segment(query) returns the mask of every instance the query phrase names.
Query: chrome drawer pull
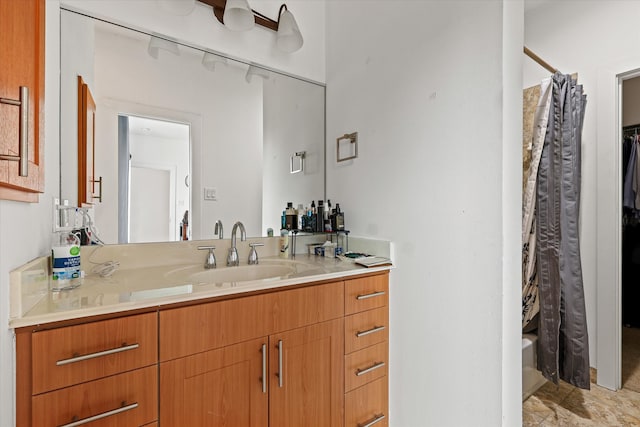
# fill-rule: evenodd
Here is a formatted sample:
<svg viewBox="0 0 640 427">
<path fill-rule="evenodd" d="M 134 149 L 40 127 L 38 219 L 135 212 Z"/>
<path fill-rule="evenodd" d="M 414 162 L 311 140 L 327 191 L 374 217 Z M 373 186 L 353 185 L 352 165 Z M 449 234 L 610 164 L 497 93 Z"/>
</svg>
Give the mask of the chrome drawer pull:
<svg viewBox="0 0 640 427">
<path fill-rule="evenodd" d="M 363 331 L 359 331 L 356 333 L 356 337 L 359 337 L 357 338 L 364 336 L 377 332 L 387 329 L 386 328 L 385 326 L 377 326 L 373 328 L 368 330 Z"/>
<path fill-rule="evenodd" d="M 19 176 L 25 177 L 28 176 L 28 128 L 29 110 L 29 91 L 28 87 L 20 86 L 20 99 L 16 100 L 4 98 L 0 98 L 0 103 L 11 105 L 19 107 L 19 150 L 17 156 L 11 155 L 0 155 L 0 160 L 19 161 Z"/>
<path fill-rule="evenodd" d="M 122 352 L 139 348 L 139 344 L 133 344 L 131 345 L 124 346 L 117 348 L 103 351 L 80 356 L 75 357 L 67 359 L 57 361 L 56 364 L 57 366 L 61 366 L 82 361 Z"/>
<path fill-rule="evenodd" d="M 262 344 L 262 378 L 262 392 L 265 393 L 267 392 L 267 378 L 266 374 L 267 368 L 267 356 L 266 352 L 267 352 L 266 344 Z"/>
<path fill-rule="evenodd" d="M 385 366 L 385 362 L 379 362 L 367 368 L 363 369 L 357 369 L 356 372 L 356 376 L 360 376 Z"/>
<path fill-rule="evenodd" d="M 375 424 L 376 424 L 386 418 L 384 414 L 379 414 L 381 415 L 375 415 L 373 419 L 364 423 L 365 424 L 358 424 L 358 427 L 369 427 L 374 425 Z"/>
<path fill-rule="evenodd" d="M 139 406 L 138 403 L 133 403 L 133 404 L 125 406 L 86 418 L 70 423 L 58 426 L 61 427 L 74 427 L 89 423 L 98 420 L 102 419 L 137 408 Z"/>
<path fill-rule="evenodd" d="M 356 297 L 357 300 L 361 300 L 384 295 L 387 293 L 384 291 L 378 291 L 380 292 L 375 292 L 370 294 L 358 295 Z"/>
</svg>

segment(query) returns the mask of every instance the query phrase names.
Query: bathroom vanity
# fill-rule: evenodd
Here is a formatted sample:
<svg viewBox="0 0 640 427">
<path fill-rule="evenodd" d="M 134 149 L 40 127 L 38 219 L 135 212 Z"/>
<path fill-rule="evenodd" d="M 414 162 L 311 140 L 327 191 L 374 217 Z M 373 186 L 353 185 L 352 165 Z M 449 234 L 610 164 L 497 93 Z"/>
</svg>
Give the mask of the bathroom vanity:
<svg viewBox="0 0 640 427">
<path fill-rule="evenodd" d="M 156 277 L 160 294 L 147 285 L 128 294 L 147 295 L 126 301 L 123 283 L 145 282 L 135 271 L 116 273 L 121 279 L 106 280 L 101 286 L 120 292 L 122 302 L 110 301 L 108 293 L 96 300 L 92 299 L 101 278 L 88 281 L 79 288 L 76 303 L 61 307 L 50 293 L 24 316 L 12 321 L 16 330 L 17 396 L 17 426 L 74 426 L 82 424 L 112 426 L 352 426 L 387 425 L 388 388 L 387 377 L 388 349 L 388 267 L 366 269 L 349 262 L 306 255 L 301 261 L 264 259 L 261 263 L 281 276 L 240 282 L 207 283 L 189 268 L 170 266 Z M 282 261 L 283 269 L 296 265 L 292 274 L 273 269 Z M 184 292 L 174 291 L 172 296 L 167 290 L 174 281 Z M 189 273 L 181 283 L 177 278 L 180 271 Z M 229 274 L 230 267 L 210 274 Z"/>
</svg>

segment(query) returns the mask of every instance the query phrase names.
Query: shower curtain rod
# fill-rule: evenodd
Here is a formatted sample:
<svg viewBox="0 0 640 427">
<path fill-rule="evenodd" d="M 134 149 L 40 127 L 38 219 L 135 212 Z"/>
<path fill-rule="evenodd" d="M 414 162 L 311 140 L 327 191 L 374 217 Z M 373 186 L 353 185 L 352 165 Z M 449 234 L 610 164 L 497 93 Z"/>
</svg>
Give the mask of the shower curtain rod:
<svg viewBox="0 0 640 427">
<path fill-rule="evenodd" d="M 524 53 L 544 68 L 552 73 L 555 73 L 559 70 L 555 68 L 545 61 L 540 57 L 525 46 L 523 48 Z"/>
</svg>

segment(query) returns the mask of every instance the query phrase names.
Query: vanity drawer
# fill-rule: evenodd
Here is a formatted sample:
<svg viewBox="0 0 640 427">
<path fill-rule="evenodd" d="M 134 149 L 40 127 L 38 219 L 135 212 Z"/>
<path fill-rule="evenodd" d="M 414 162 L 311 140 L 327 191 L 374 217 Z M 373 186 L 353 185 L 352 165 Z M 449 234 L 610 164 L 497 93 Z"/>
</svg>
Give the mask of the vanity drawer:
<svg viewBox="0 0 640 427">
<path fill-rule="evenodd" d="M 369 382 L 387 375 L 388 353 L 388 343 L 384 342 L 358 351 L 345 356 L 345 393 L 362 386 Z"/>
<path fill-rule="evenodd" d="M 345 314 L 351 314 L 388 305 L 388 274 L 383 274 L 379 275 L 371 276 L 355 279 L 345 281 Z"/>
<path fill-rule="evenodd" d="M 388 377 L 385 376 L 366 385 L 356 389 L 346 394 L 345 401 L 345 427 L 354 427 L 373 426 L 380 427 L 388 425 Z"/>
<path fill-rule="evenodd" d="M 33 397 L 32 402 L 32 425 L 40 427 L 57 426 L 63 426 L 93 417 L 100 417 L 95 421 L 90 422 L 90 426 L 101 427 L 140 426 L 151 423 L 157 420 L 157 367 L 153 366 L 124 373 L 58 390 Z"/>
<path fill-rule="evenodd" d="M 268 335 L 334 319 L 344 317 L 344 283 L 341 281 L 306 287 L 301 288 L 184 307 L 160 311 L 160 360 L 165 361 L 233 344 Z"/>
<path fill-rule="evenodd" d="M 349 316 L 345 317 L 345 355 L 372 345 L 387 341 L 388 339 L 388 311 L 387 306 L 373 310 L 367 311 Z"/>
<path fill-rule="evenodd" d="M 143 314 L 32 333 L 32 394 L 37 394 L 127 371 L 157 363 L 158 334 L 157 325 L 157 313 Z"/>
</svg>

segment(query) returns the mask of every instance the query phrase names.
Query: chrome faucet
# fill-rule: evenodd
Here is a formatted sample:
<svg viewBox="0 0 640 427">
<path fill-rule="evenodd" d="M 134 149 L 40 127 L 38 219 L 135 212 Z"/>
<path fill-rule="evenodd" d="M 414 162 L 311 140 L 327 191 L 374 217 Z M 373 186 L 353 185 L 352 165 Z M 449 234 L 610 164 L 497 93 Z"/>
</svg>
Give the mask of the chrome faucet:
<svg viewBox="0 0 640 427">
<path fill-rule="evenodd" d="M 238 253 L 236 247 L 236 236 L 237 228 L 240 227 L 241 235 L 241 241 L 246 241 L 246 233 L 244 225 L 239 221 L 234 224 L 232 229 L 231 236 L 231 246 L 229 249 L 227 260 L 227 266 L 239 266 L 239 260 Z"/>
<path fill-rule="evenodd" d="M 223 239 L 223 226 L 221 220 L 217 220 L 216 224 L 215 222 L 214 234 L 217 234 L 219 239 Z"/>
<path fill-rule="evenodd" d="M 250 243 L 249 245 L 251 248 L 248 258 L 248 265 L 255 265 L 259 264 L 258 254 L 255 248 L 255 247 L 264 246 L 264 244 L 262 243 Z"/>
<path fill-rule="evenodd" d="M 205 260 L 204 267 L 206 269 L 212 269 L 216 268 L 216 263 L 215 254 L 214 252 L 215 246 L 198 246 L 198 250 L 207 250 L 209 251 Z"/>
</svg>

